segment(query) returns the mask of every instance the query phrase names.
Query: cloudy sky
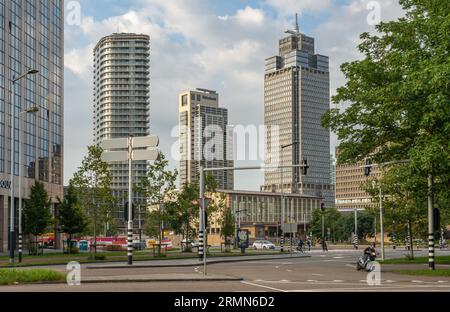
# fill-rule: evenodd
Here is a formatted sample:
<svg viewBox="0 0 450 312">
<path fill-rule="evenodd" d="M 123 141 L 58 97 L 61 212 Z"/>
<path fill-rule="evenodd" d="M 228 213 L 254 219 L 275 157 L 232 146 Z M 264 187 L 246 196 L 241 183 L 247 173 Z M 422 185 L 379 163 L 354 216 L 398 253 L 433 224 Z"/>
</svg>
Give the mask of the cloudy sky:
<svg viewBox="0 0 450 312">
<path fill-rule="evenodd" d="M 316 53 L 330 56 L 331 94 L 345 82 L 339 70 L 340 64 L 360 57 L 356 47 L 359 41 L 359 34 L 365 31 L 375 31 L 370 22 L 379 10 L 381 20 L 392 20 L 403 14 L 396 0 L 250 0 L 76 0 L 81 10 L 80 24 L 74 19 L 66 20 L 65 35 L 65 177 L 66 184 L 80 164 L 88 145 L 92 143 L 92 49 L 100 38 L 115 32 L 136 32 L 150 35 L 151 43 L 150 132 L 160 136 L 162 151 L 169 157 L 172 169 L 177 167 L 177 162 L 169 156 L 177 139 L 172 133 L 178 121 L 178 92 L 198 87 L 216 90 L 220 93 L 220 105 L 229 109 L 229 120 L 232 125 L 263 125 L 263 75 L 265 58 L 275 55 L 278 50 L 278 40 L 283 37 L 285 28 L 292 28 L 295 13 L 299 12 L 301 32 L 314 37 L 316 41 Z M 261 172 L 237 173 L 235 180 L 237 189 L 257 189 L 263 181 Z M 73 18 L 73 1 L 66 0 L 66 16 Z M 337 142 L 333 136 L 331 150 Z"/>
</svg>

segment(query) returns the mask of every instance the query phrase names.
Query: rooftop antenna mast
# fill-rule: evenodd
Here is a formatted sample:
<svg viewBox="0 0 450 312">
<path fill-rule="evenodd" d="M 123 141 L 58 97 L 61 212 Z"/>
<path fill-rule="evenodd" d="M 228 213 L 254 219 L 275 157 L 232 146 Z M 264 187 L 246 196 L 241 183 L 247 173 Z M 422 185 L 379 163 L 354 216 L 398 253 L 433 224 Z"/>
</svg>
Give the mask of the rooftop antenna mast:
<svg viewBox="0 0 450 312">
<path fill-rule="evenodd" d="M 284 32 L 287 33 L 288 33 L 292 35 L 296 35 L 300 34 L 300 31 L 298 21 L 298 15 L 296 12 L 295 17 L 295 30 L 290 30 L 288 29 Z"/>
</svg>

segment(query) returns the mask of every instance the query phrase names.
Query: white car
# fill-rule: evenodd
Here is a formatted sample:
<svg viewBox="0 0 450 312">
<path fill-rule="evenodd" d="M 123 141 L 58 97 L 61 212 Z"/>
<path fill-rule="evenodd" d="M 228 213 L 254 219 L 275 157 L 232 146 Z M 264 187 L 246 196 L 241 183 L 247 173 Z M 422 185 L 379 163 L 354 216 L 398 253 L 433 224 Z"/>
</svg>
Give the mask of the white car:
<svg viewBox="0 0 450 312">
<path fill-rule="evenodd" d="M 275 249 L 275 245 L 271 242 L 266 240 L 257 240 L 252 244 L 253 249 L 264 249 L 262 250 L 271 249 Z"/>
</svg>

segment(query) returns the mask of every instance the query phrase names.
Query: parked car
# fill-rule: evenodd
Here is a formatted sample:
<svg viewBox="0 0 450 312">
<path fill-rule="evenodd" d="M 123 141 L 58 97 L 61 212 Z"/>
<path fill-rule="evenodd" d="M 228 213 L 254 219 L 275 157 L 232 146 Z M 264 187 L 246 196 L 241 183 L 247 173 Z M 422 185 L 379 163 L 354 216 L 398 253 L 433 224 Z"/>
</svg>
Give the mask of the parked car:
<svg viewBox="0 0 450 312">
<path fill-rule="evenodd" d="M 257 240 L 253 243 L 252 248 L 256 250 L 257 249 L 264 249 L 262 250 L 271 249 L 275 249 L 275 245 L 271 242 L 266 240 Z"/>
<path fill-rule="evenodd" d="M 183 239 L 182 241 L 182 245 L 184 246 L 188 245 L 192 248 L 197 248 L 199 245 L 198 241 L 196 240 L 191 239 L 187 240 L 188 239 Z"/>
</svg>

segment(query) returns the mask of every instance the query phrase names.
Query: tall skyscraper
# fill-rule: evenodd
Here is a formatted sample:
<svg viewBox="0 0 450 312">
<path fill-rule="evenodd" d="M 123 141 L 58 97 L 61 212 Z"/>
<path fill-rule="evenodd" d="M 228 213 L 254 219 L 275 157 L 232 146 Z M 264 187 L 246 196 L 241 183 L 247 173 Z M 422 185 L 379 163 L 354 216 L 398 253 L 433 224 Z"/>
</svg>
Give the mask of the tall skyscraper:
<svg viewBox="0 0 450 312">
<path fill-rule="evenodd" d="M 94 143 L 98 144 L 105 139 L 145 136 L 149 135 L 149 51 L 150 39 L 148 35 L 128 33 L 115 33 L 101 39 L 94 49 L 94 108 Z M 111 164 L 113 179 L 111 187 L 115 196 L 119 201 L 122 210 L 116 217 L 123 218 L 124 205 L 128 200 L 128 163 Z M 147 161 L 133 161 L 132 172 L 134 182 L 139 183 L 141 177 L 146 175 Z M 141 198 L 135 195 L 133 199 L 135 203 L 140 202 Z"/>
<path fill-rule="evenodd" d="M 285 166 L 299 164 L 306 158 L 310 167 L 306 176 L 302 176 L 300 168 L 289 168 L 283 169 L 283 183 L 281 179 L 281 170 L 265 171 L 265 185 L 260 188 L 264 191 L 282 190 L 286 192 L 299 192 L 303 194 L 323 196 L 326 205 L 334 205 L 334 191 L 331 184 L 330 171 L 330 132 L 321 126 L 321 118 L 329 106 L 329 70 L 328 57 L 315 53 L 314 38 L 301 34 L 296 20 L 295 30 L 287 30 L 288 36 L 279 41 L 279 55 L 268 58 L 265 62 L 264 91 L 264 120 L 266 127 L 279 127 L 279 138 L 268 136 L 266 146 L 274 149 L 278 141 L 281 146 L 297 143 L 291 146 L 280 149 L 280 155 L 279 164 Z"/>
<path fill-rule="evenodd" d="M 199 179 L 199 169 L 201 164 L 204 168 L 232 167 L 234 163 L 228 155 L 232 146 L 231 142 L 232 136 L 227 134 L 228 118 L 228 110 L 224 108 L 219 108 L 219 97 L 218 92 L 204 89 L 198 89 L 184 92 L 179 95 L 180 159 L 180 185 L 187 183 L 198 183 Z M 233 171 L 216 171 L 212 173 L 216 180 L 218 189 L 223 189 L 232 190 L 234 185 L 234 175 Z"/>
<path fill-rule="evenodd" d="M 63 197 L 63 159 L 64 63 L 64 23 L 63 0 L 11 0 L 9 1 L 0 1 L 0 252 L 8 250 L 9 225 L 11 220 L 10 209 L 11 188 L 13 188 L 14 200 L 14 227 L 17 235 L 18 221 L 19 195 L 24 199 L 29 197 L 31 186 L 37 181 L 43 182 L 53 204 L 52 211 L 56 209 L 57 197 Z M 11 184 L 11 133 L 12 124 L 14 129 L 14 150 L 13 163 L 14 184 Z M 19 169 L 21 169 L 21 192 L 19 192 Z M 22 142 L 21 151 L 22 157 L 19 157 L 19 142 Z M 10 123 L 12 111 L 14 122 Z"/>
</svg>

